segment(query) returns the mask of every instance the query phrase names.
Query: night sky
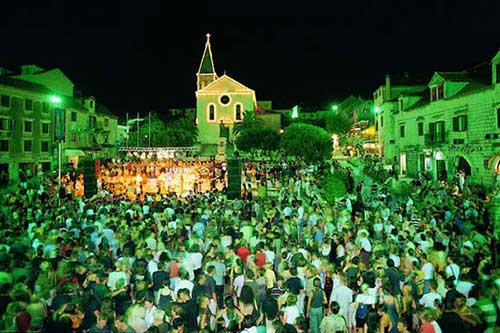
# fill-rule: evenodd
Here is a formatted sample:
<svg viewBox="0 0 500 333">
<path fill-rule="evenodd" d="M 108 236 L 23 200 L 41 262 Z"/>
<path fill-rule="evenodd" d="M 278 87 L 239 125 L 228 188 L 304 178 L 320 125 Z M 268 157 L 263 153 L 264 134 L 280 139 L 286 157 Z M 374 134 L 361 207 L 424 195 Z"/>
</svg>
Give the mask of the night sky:
<svg viewBox="0 0 500 333">
<path fill-rule="evenodd" d="M 384 80 L 385 74 L 407 72 L 414 73 L 461 70 L 491 59 L 500 47 L 499 1 L 474 1 L 475 7 L 461 5 L 459 1 L 430 0 L 427 6 L 421 1 L 381 1 L 367 0 L 329 7 L 265 7 L 239 11 L 236 6 L 253 6 L 253 2 L 230 2 L 226 4 L 197 6 L 194 2 L 185 2 L 193 9 L 180 11 L 174 10 L 170 1 L 121 1 L 95 5 L 82 1 L 41 1 L 38 6 L 4 8 L 0 25 L 1 46 L 0 66 L 15 69 L 26 63 L 34 63 L 46 68 L 59 67 L 87 95 L 93 95 L 116 114 L 143 112 L 195 106 L 195 74 L 199 66 L 207 32 L 211 33 L 212 48 L 217 72 L 227 74 L 256 91 L 258 100 L 272 100 L 276 108 L 286 108 L 297 104 L 320 107 L 353 94 L 371 98 L 373 90 Z"/>
</svg>

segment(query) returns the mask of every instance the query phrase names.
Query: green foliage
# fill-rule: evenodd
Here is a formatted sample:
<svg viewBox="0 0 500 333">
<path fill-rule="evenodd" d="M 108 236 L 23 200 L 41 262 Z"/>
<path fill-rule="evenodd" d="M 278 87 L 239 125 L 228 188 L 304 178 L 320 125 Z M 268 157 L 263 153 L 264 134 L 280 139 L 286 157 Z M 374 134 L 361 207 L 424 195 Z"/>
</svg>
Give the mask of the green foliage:
<svg viewBox="0 0 500 333">
<path fill-rule="evenodd" d="M 258 128 L 251 128 L 241 132 L 236 139 L 236 145 L 239 150 L 245 151 L 249 151 L 253 149 L 261 149 L 265 151 L 271 151 L 275 150 L 279 148 L 279 144 L 280 138 L 279 134 L 272 129 L 267 127 L 260 127 Z"/>
<path fill-rule="evenodd" d="M 326 129 L 331 133 L 340 134 L 344 134 L 348 133 L 351 128 L 353 124 L 352 118 L 350 118 L 346 113 L 342 113 L 332 113 L 327 116 L 325 121 L 326 125 Z"/>
<path fill-rule="evenodd" d="M 159 117 L 156 113 L 152 113 L 150 123 L 147 116 L 140 124 L 139 129 L 139 142 L 137 142 L 137 127 L 133 126 L 130 130 L 129 135 L 129 146 L 148 146 L 149 142 L 147 135 L 151 134 L 151 147 L 185 147 L 192 146 L 196 139 L 199 131 L 193 121 L 185 117 L 166 122 L 159 118 Z"/>
<path fill-rule="evenodd" d="M 235 123 L 233 127 L 233 134 L 234 136 L 238 136 L 239 134 L 254 128 L 260 128 L 264 127 L 264 123 L 263 123 L 262 119 L 256 117 L 256 116 L 255 112 L 249 111 L 245 111 L 243 116 L 243 120 L 240 122 Z"/>
<path fill-rule="evenodd" d="M 347 195 L 347 189 L 346 182 L 342 179 L 338 177 L 334 174 L 324 177 L 323 184 L 323 195 L 325 199 L 329 204 L 333 204 L 336 198 L 343 197 Z"/>
<path fill-rule="evenodd" d="M 295 123 L 286 128 L 281 140 L 281 148 L 289 155 L 294 155 L 302 157 L 305 160 L 309 162 L 318 162 L 330 157 L 331 156 L 332 148 L 331 137 L 325 130 L 319 127 L 311 125 L 299 123 Z"/>
</svg>

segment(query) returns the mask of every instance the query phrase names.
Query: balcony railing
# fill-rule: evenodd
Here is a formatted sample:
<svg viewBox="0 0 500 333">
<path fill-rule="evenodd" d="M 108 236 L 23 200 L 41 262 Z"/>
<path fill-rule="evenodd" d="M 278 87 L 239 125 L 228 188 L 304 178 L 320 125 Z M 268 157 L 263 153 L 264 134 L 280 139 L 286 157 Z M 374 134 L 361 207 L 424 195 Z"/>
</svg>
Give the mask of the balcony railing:
<svg viewBox="0 0 500 333">
<path fill-rule="evenodd" d="M 449 133 L 447 132 L 436 132 L 432 133 L 426 133 L 425 136 L 425 145 L 433 145 L 445 143 L 448 141 L 449 137 Z"/>
</svg>

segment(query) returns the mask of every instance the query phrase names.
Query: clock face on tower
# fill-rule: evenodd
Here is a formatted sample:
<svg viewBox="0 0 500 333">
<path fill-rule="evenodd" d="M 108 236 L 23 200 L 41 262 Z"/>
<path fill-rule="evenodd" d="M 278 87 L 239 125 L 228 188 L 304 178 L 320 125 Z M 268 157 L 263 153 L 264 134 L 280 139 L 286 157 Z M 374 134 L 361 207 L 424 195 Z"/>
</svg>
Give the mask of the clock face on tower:
<svg viewBox="0 0 500 333">
<path fill-rule="evenodd" d="M 230 97 L 227 95 L 222 95 L 220 98 L 220 103 L 224 105 L 227 105 L 230 101 Z"/>
</svg>

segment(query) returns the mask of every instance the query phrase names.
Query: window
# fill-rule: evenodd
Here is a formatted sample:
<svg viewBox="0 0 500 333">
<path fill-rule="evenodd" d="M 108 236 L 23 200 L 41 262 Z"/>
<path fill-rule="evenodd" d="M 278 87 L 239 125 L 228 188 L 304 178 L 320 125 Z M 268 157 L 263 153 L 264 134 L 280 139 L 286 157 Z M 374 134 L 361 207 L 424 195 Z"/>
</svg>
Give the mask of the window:
<svg viewBox="0 0 500 333">
<path fill-rule="evenodd" d="M 435 101 L 437 100 L 444 99 L 444 83 L 437 86 L 435 86 L 431 87 L 431 101 Z"/>
<path fill-rule="evenodd" d="M 76 122 L 77 120 L 77 112 L 71 112 L 71 120 L 72 122 Z"/>
<path fill-rule="evenodd" d="M 44 113 L 48 113 L 49 111 L 49 104 L 46 102 L 42 102 L 42 112 Z"/>
<path fill-rule="evenodd" d="M 9 142 L 10 144 L 9 140 L 5 139 L 1 139 L 3 140 L 0 140 L 0 151 L 3 152 L 9 152 L 9 145 L 10 147 Z"/>
<path fill-rule="evenodd" d="M 104 126 L 107 127 L 109 126 L 109 120 L 110 119 L 106 118 L 104 120 Z"/>
<path fill-rule="evenodd" d="M 71 133 L 71 141 L 72 143 L 76 143 L 77 141 L 77 134 L 75 133 Z"/>
<path fill-rule="evenodd" d="M 466 115 L 462 115 L 453 118 L 453 131 L 456 132 L 463 132 L 467 130 L 467 117 Z"/>
<path fill-rule="evenodd" d="M 444 84 L 442 84 L 437 87 L 437 97 L 438 101 L 440 99 L 444 99 Z"/>
<path fill-rule="evenodd" d="M 27 133 L 32 133 L 33 131 L 33 121 L 29 120 L 25 120 L 24 123 L 24 132 Z"/>
<path fill-rule="evenodd" d="M 423 136 L 424 134 L 424 124 L 423 122 L 419 122 L 417 123 L 418 131 L 418 136 Z"/>
<path fill-rule="evenodd" d="M 496 83 L 500 83 L 500 64 L 496 64 L 495 69 L 496 67 Z"/>
<path fill-rule="evenodd" d="M 0 130 L 6 131 L 10 130 L 10 120 L 7 118 L 0 118 Z"/>
<path fill-rule="evenodd" d="M 32 140 L 24 140 L 23 147 L 24 152 L 32 152 Z"/>
<path fill-rule="evenodd" d="M 1 95 L 0 98 L 0 106 L 5 107 L 10 107 L 10 96 L 6 95 Z"/>
<path fill-rule="evenodd" d="M 97 122 L 96 116 L 89 116 L 89 128 L 93 129 L 96 128 Z"/>
<path fill-rule="evenodd" d="M 29 99 L 25 99 L 25 101 L 24 105 L 25 111 L 32 111 L 33 109 L 33 100 Z"/>
<path fill-rule="evenodd" d="M 235 116 L 235 120 L 238 121 L 242 120 L 241 105 L 239 104 L 236 105 Z"/>
<path fill-rule="evenodd" d="M 94 102 L 92 99 L 89 103 L 90 108 L 94 108 Z"/>
<path fill-rule="evenodd" d="M 49 142 L 47 141 L 41 141 L 41 152 L 49 152 Z"/>
<path fill-rule="evenodd" d="M 383 127 L 384 125 L 384 120 L 383 116 L 380 116 L 380 127 Z"/>
<path fill-rule="evenodd" d="M 497 127 L 500 128 L 500 109 L 497 109 Z"/>
<path fill-rule="evenodd" d="M 401 138 L 405 137 L 405 125 L 400 125 L 400 136 Z"/>
<path fill-rule="evenodd" d="M 41 130 L 42 134 L 46 134 L 45 135 L 49 134 L 49 127 L 50 127 L 49 123 L 42 123 L 41 126 Z"/>
<path fill-rule="evenodd" d="M 211 121 L 215 121 L 215 105 L 211 104 L 210 106 L 209 104 L 208 120 Z"/>
<path fill-rule="evenodd" d="M 230 97 L 227 95 L 222 95 L 220 98 L 220 103 L 223 105 L 227 105 L 230 101 Z"/>
<path fill-rule="evenodd" d="M 399 109 L 400 111 L 404 110 L 404 101 L 405 100 L 401 99 L 399 101 Z"/>
<path fill-rule="evenodd" d="M 439 122 L 429 123 L 429 141 L 432 143 L 441 143 L 445 142 L 445 125 L 444 121 L 437 121 Z"/>
</svg>

